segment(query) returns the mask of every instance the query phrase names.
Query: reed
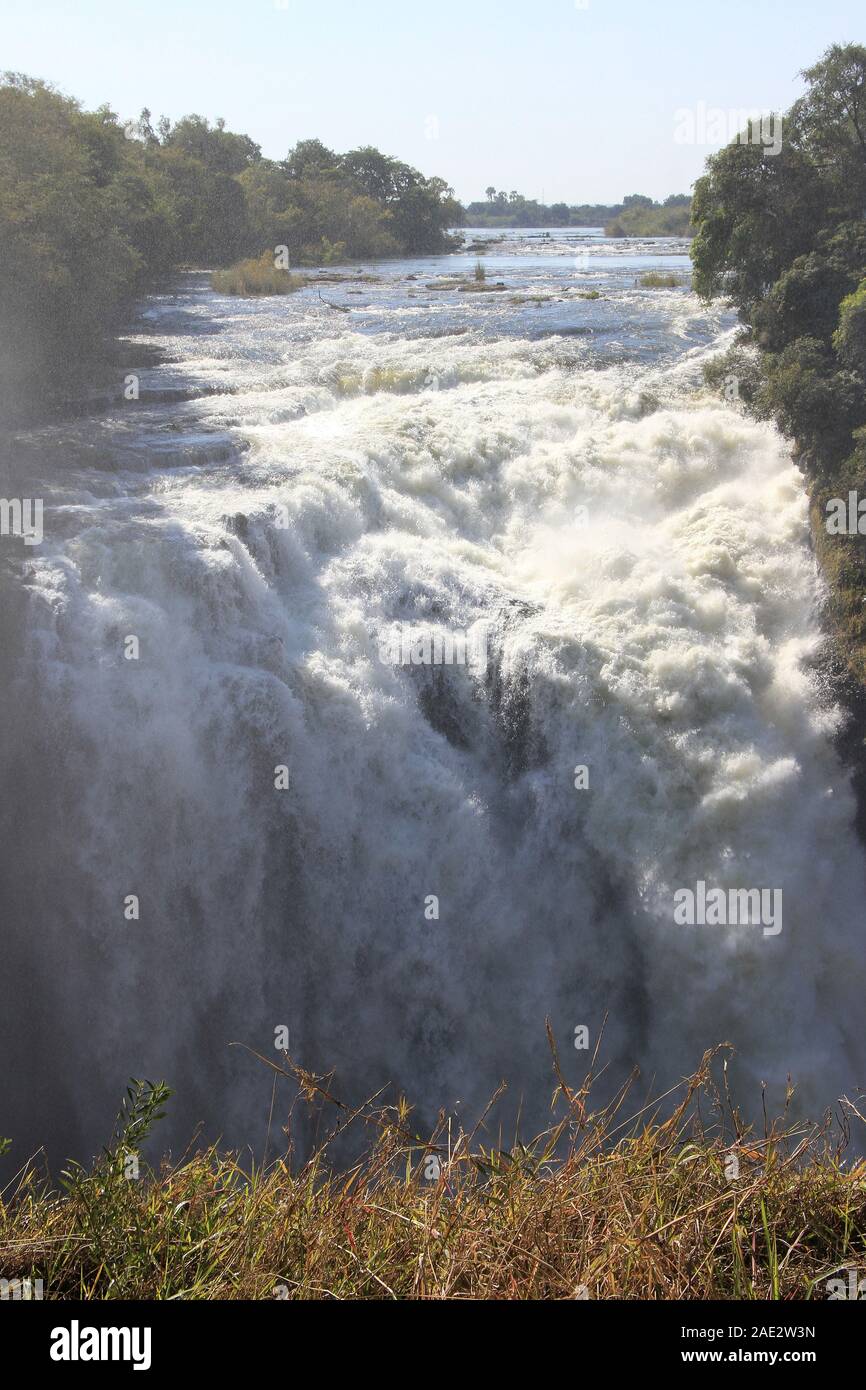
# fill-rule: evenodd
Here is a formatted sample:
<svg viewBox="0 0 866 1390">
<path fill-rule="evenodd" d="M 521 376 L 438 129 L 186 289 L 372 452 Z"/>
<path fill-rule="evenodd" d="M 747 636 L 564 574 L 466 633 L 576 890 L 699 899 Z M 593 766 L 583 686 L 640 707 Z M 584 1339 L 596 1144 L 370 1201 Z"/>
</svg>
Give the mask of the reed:
<svg viewBox="0 0 866 1390">
<path fill-rule="evenodd" d="M 212 1146 L 129 1179 L 128 1166 L 168 1096 L 167 1088 L 135 1082 L 111 1144 L 89 1170 L 71 1165 L 58 1192 L 30 1163 L 0 1200 L 0 1273 L 7 1278 L 42 1278 L 46 1299 L 239 1299 L 806 1299 L 827 1297 L 826 1282 L 843 1269 L 866 1264 L 866 1163 L 844 1164 L 851 1126 L 863 1118 L 847 1101 L 832 1124 L 806 1125 L 781 1116 L 757 1134 L 744 1127 L 712 1071 L 721 1049 L 706 1054 L 698 1070 L 669 1096 L 636 1106 L 633 1079 L 599 1110 L 591 1108 L 592 1070 L 579 1090 L 565 1082 L 551 1037 L 555 1078 L 553 1121 L 545 1134 L 505 1144 L 495 1133 L 495 1097 L 471 1132 L 453 1130 L 444 1114 L 431 1135 L 417 1134 L 407 1101 L 349 1106 L 333 1095 L 330 1079 L 305 1071 L 285 1056 L 265 1064 L 292 1081 L 298 1102 L 335 1118 L 329 1134 L 307 1161 L 295 1166 L 290 1149 L 275 1161 L 258 1165 Z M 355 1129 L 367 1133 L 363 1156 L 344 1170 L 328 1159 L 333 1139 Z"/>
<path fill-rule="evenodd" d="M 211 286 L 218 293 L 248 297 L 287 294 L 302 288 L 308 281 L 304 276 L 293 275 L 289 270 L 274 266 L 273 254 L 266 252 L 259 257 L 243 260 L 225 269 L 214 271 L 211 276 Z"/>
</svg>

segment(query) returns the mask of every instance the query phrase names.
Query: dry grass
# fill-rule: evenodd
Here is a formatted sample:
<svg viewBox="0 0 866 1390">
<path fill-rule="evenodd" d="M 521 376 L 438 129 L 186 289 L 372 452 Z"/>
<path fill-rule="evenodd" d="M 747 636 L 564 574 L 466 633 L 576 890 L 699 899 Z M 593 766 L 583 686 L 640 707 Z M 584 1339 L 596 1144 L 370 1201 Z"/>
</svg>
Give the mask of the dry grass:
<svg viewBox="0 0 866 1390">
<path fill-rule="evenodd" d="M 291 274 L 288 270 L 275 266 L 272 253 L 266 252 L 259 257 L 240 261 L 226 269 L 214 271 L 211 276 L 211 287 L 218 293 L 250 297 L 289 294 L 309 283 L 305 277 Z"/>
<path fill-rule="evenodd" d="M 635 283 L 641 287 L 648 288 L 676 288 L 681 287 L 687 283 L 685 278 L 672 272 L 648 271 L 641 275 Z"/>
<path fill-rule="evenodd" d="M 110 1147 L 90 1171 L 72 1168 L 62 1193 L 52 1192 L 33 1167 L 21 1174 L 0 1205 L 0 1275 L 43 1279 L 46 1298 L 551 1299 L 583 1297 L 638 1299 L 824 1298 L 824 1282 L 839 1268 L 866 1263 L 866 1163 L 847 1169 L 841 1161 L 854 1108 L 847 1102 L 833 1125 L 768 1124 L 761 1138 L 748 1132 L 712 1078 L 712 1053 L 676 1095 L 629 1113 L 630 1082 L 603 1110 L 589 1109 L 591 1075 L 577 1093 L 564 1081 L 551 1038 L 556 1076 L 554 1124 L 533 1142 L 503 1150 L 485 1138 L 495 1113 L 490 1107 L 472 1133 L 453 1133 L 445 1117 L 429 1138 L 415 1134 L 408 1105 L 384 1106 L 376 1098 L 353 1110 L 331 1096 L 328 1082 L 283 1060 L 265 1063 L 296 1082 L 296 1098 L 337 1117 L 333 1130 L 311 1159 L 294 1170 L 289 1155 L 263 1168 L 211 1148 L 132 1181 L 124 1176 L 125 1156 L 138 1147 L 166 1094 L 138 1082 Z M 370 1134 L 365 1158 L 342 1172 L 328 1166 L 327 1151 L 335 1136 L 362 1125 Z M 739 1177 L 730 1178 L 732 1154 L 739 1162 Z"/>
</svg>

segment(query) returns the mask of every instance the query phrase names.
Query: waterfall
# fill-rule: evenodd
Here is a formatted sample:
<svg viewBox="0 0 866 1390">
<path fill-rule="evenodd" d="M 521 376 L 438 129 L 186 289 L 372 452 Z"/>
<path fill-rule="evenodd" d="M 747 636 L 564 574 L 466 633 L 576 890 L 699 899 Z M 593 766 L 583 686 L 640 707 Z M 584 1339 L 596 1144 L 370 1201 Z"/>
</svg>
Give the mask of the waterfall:
<svg viewBox="0 0 866 1390">
<path fill-rule="evenodd" d="M 355 1099 L 391 1082 L 416 1102 L 420 1124 L 444 1105 L 472 1119 L 503 1077 L 527 1127 L 544 1125 L 552 1084 L 544 1021 L 549 1015 L 571 1077 L 581 1081 L 589 1058 L 571 1044 L 584 1024 L 617 1078 L 635 1064 L 662 1089 L 693 1068 L 712 1043 L 735 1044 L 737 1101 L 759 1114 L 761 1080 L 777 1102 L 790 1072 L 811 1115 L 866 1078 L 858 1009 L 864 985 L 862 850 L 853 832 L 853 796 L 832 744 L 841 718 L 820 680 L 822 583 L 810 551 L 804 482 L 781 436 L 703 391 L 700 364 L 730 338 L 729 324 L 680 293 L 628 296 L 631 320 L 614 304 L 606 338 L 534 334 L 528 310 L 517 329 L 494 331 L 498 306 L 471 309 L 459 329 L 414 293 L 382 306 L 386 326 L 366 332 L 311 299 L 230 302 L 194 283 L 185 293 L 151 301 L 149 331 L 173 353 L 127 410 L 34 430 L 17 442 L 16 463 L 44 499 L 44 541 L 19 552 L 4 574 L 3 760 L 5 769 L 2 1030 L 6 1076 L 0 1132 L 61 1155 L 89 1156 L 105 1139 L 128 1076 L 164 1077 L 178 1092 L 163 1136 L 180 1149 L 200 1119 L 211 1137 L 262 1147 L 273 1078 L 235 1040 L 274 1058 L 275 1028 L 288 1027 L 291 1054 Z M 779 890 L 782 925 L 676 922 L 675 893 L 702 883 L 724 890 Z M 461 635 L 484 632 L 483 660 L 459 660 Z"/>
</svg>

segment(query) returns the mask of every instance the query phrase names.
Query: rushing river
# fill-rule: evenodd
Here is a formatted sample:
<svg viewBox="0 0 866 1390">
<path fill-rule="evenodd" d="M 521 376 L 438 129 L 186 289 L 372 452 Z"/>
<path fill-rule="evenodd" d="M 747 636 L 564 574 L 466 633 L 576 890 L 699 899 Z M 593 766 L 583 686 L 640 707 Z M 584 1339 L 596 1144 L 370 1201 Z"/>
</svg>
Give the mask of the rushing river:
<svg viewBox="0 0 866 1390">
<path fill-rule="evenodd" d="M 840 719 L 820 681 L 822 587 L 810 549 L 804 482 L 779 435 L 704 391 L 701 366 L 733 336 L 732 315 L 702 307 L 688 289 L 641 289 L 635 277 L 652 265 L 688 273 L 682 246 L 512 233 L 484 254 L 484 292 L 461 290 L 450 277 L 472 275 L 476 254 L 346 268 L 292 296 L 254 301 L 217 296 L 200 273 L 144 304 L 132 340 L 162 348 L 164 364 L 141 370 L 139 400 L 18 435 L 14 466 L 25 494 L 45 498 L 44 539 L 6 566 L 4 613 L 3 739 L 6 770 L 2 1014 L 4 1077 L 0 1132 L 57 1153 L 90 1154 L 105 1138 L 128 1076 L 165 1077 L 178 1091 L 164 1137 L 182 1146 L 198 1119 L 228 1142 L 262 1145 L 272 1076 L 232 1040 L 274 1057 L 275 1028 L 288 1027 L 290 1053 L 354 1099 L 392 1081 L 417 1102 L 421 1124 L 442 1104 L 472 1118 L 503 1076 L 528 1128 L 545 1123 L 552 1082 L 544 1019 L 550 1016 L 569 1076 L 582 1080 L 588 1057 L 571 1046 L 580 1024 L 594 1041 L 607 1013 L 603 1058 L 617 1081 L 634 1062 L 660 1090 L 694 1067 L 710 1044 L 734 1043 L 737 1100 L 759 1114 L 762 1078 L 776 1103 L 791 1072 L 810 1114 L 866 1081 L 862 1021 L 864 856 L 852 828 L 853 798 L 832 744 Z M 674 893 L 699 884 L 782 892 L 782 927 L 677 924 Z M 434 665 L 382 659 L 394 629 L 485 636 L 486 660 Z"/>
</svg>

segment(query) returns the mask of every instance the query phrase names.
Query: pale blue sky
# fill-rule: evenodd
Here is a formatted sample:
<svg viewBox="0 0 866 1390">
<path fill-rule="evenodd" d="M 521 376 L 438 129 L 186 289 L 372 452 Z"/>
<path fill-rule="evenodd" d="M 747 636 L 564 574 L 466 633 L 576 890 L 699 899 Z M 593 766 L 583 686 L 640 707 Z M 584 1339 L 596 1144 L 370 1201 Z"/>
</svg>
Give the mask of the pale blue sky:
<svg viewBox="0 0 866 1390">
<path fill-rule="evenodd" d="M 678 108 L 785 109 L 802 88 L 796 74 L 833 42 L 866 41 L 864 0 L 587 0 L 498 0 L 442 0 L 427 6 L 408 0 L 73 0 L 0 0 L 3 66 L 52 81 L 90 106 L 106 101 L 126 119 L 144 106 L 174 118 L 189 112 L 224 117 L 231 128 L 250 134 L 270 157 L 282 157 L 297 139 L 316 136 L 339 150 L 369 143 L 449 180 L 462 200 L 483 196 L 488 183 L 554 201 L 616 201 L 630 191 L 660 197 L 690 188 L 711 145 L 678 143 L 674 138 Z"/>
</svg>

